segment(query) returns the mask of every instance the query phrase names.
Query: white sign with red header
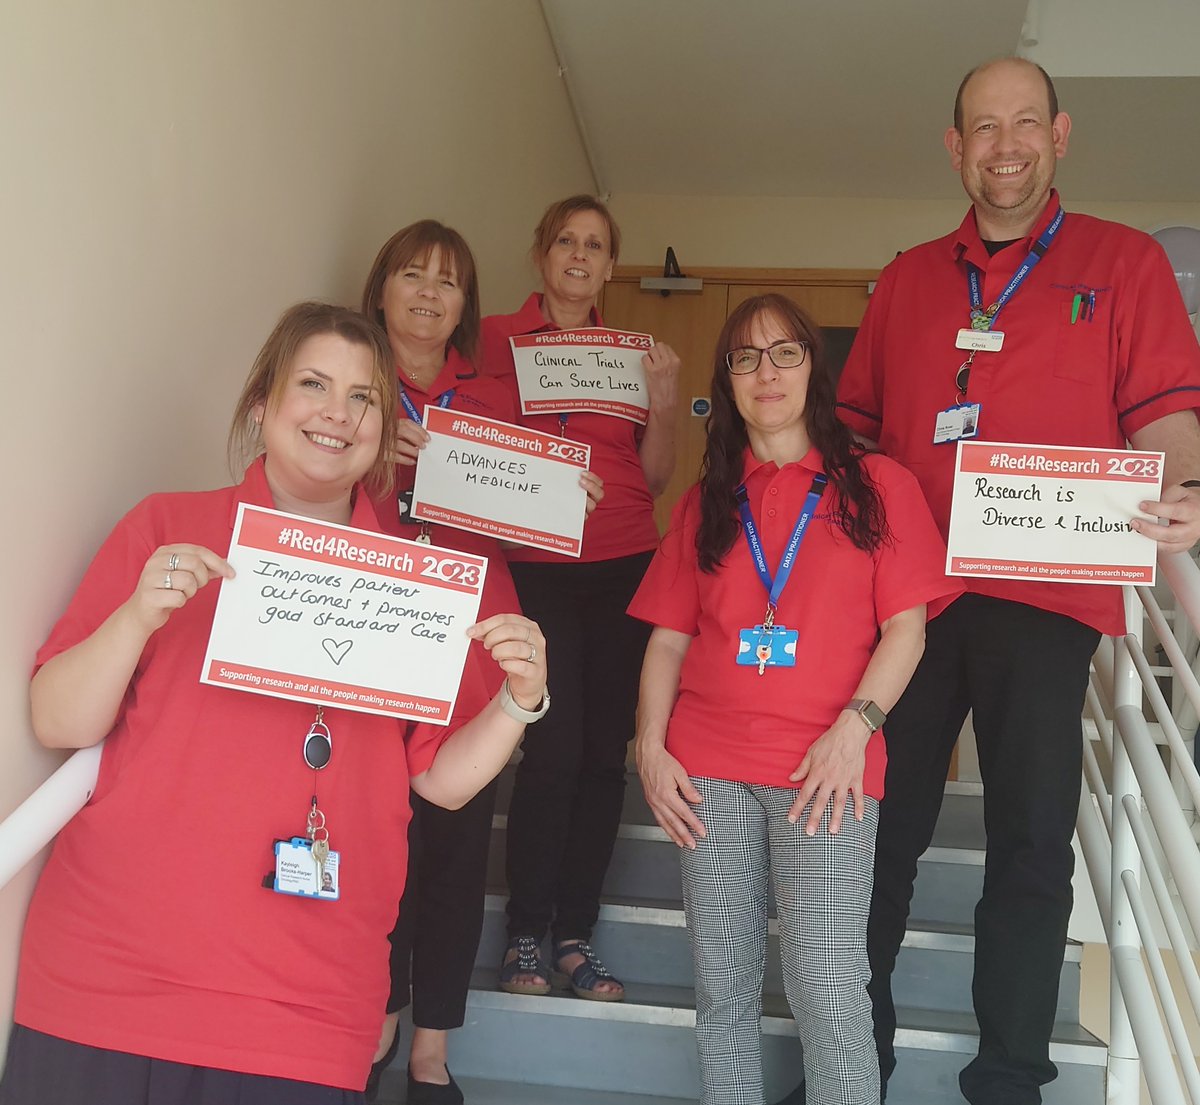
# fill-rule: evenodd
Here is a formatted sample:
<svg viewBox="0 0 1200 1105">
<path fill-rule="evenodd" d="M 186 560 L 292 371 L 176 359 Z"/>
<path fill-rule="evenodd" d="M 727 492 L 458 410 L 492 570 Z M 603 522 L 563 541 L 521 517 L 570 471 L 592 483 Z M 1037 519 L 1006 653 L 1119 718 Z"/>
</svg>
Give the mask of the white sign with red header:
<svg viewBox="0 0 1200 1105">
<path fill-rule="evenodd" d="M 597 327 L 539 332 L 510 338 L 522 406 L 522 414 L 589 412 L 618 416 L 645 426 L 648 419 L 649 401 L 642 358 L 654 345 L 651 335 Z"/>
<path fill-rule="evenodd" d="M 580 556 L 587 498 L 578 476 L 590 465 L 590 445 L 483 417 L 431 406 L 425 408 L 424 424 L 431 438 L 419 455 L 414 487 L 412 516 L 417 520 L 433 522 L 575 557 Z"/>
<path fill-rule="evenodd" d="M 475 622 L 487 568 L 486 558 L 243 504 L 239 508 L 228 558 L 238 575 L 222 583 L 200 681 L 256 693 L 443 725 L 450 722 L 470 642 L 464 631 Z"/>
<path fill-rule="evenodd" d="M 1099 584 L 1151 585 L 1155 578 L 1157 543 L 1130 528 L 1132 518 L 1149 518 L 1137 508 L 1142 500 L 1158 500 L 1162 487 L 1163 453 L 971 441 L 959 441 L 948 540 L 947 574 Z"/>
</svg>

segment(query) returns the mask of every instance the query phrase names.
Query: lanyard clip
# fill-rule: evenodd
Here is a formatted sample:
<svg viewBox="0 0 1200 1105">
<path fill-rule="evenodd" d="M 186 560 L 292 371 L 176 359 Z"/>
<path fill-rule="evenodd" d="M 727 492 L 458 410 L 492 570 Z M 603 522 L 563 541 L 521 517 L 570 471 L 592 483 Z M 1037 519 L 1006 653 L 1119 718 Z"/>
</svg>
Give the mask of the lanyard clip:
<svg viewBox="0 0 1200 1105">
<path fill-rule="evenodd" d="M 769 602 L 767 606 L 763 621 L 763 628 L 768 630 L 772 628 L 774 624 L 774 617 L 777 608 L 775 604 Z"/>
</svg>

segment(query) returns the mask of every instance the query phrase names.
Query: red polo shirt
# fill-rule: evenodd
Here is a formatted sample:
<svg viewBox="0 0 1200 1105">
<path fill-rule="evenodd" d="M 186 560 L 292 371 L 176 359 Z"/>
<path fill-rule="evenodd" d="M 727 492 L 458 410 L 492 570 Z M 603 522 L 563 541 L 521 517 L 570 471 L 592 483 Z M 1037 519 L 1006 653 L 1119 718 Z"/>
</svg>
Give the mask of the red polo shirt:
<svg viewBox="0 0 1200 1105">
<path fill-rule="evenodd" d="M 741 531 L 717 572 L 701 573 L 694 543 L 700 519 L 699 488 L 694 485 L 677 504 L 669 527 L 628 612 L 647 622 L 692 635 L 667 733 L 667 748 L 692 775 L 795 788 L 789 778 L 812 743 L 826 731 L 853 696 L 876 645 L 882 621 L 926 602 L 932 616 L 962 591 L 959 582 L 944 576 L 945 548 L 915 479 L 897 464 L 876 453 L 863 460 L 882 497 L 892 538 L 871 554 L 856 548 L 831 518 L 832 489 L 827 489 L 805 534 L 778 606 L 775 623 L 798 631 L 796 666 L 768 668 L 761 677 L 756 667 L 735 664 L 740 630 L 762 623 L 767 596 Z M 800 461 L 780 467 L 745 454 L 744 481 L 769 568 L 776 570 L 816 473 L 824 470 L 815 448 Z M 868 796 L 882 798 L 886 757 L 882 730 L 870 738 L 863 786 Z"/>
<path fill-rule="evenodd" d="M 980 403 L 979 439 L 995 441 L 1124 448 L 1129 434 L 1167 415 L 1200 404 L 1200 352 L 1164 251 L 1147 235 L 1123 225 L 1068 213 L 1049 250 L 1001 311 L 995 327 L 1006 335 L 1000 353 L 978 353 L 971 369 L 967 400 Z M 990 258 L 979 236 L 973 208 L 953 234 L 902 253 L 882 272 L 839 385 L 839 413 L 850 426 L 916 474 L 943 534 L 947 533 L 956 449 L 953 444 L 933 445 L 935 415 L 957 401 L 953 377 L 967 355 L 954 345 L 958 329 L 969 324 L 968 262 L 984 272 L 983 303 L 993 303 L 1058 210 L 1059 198 L 1053 191 L 1041 218 L 1027 237 Z M 1108 634 L 1125 632 L 1120 588 L 1055 582 L 969 578 L 966 589 L 1063 613 Z M 1075 295 L 1084 295 L 1080 318 L 1071 323 Z M 1091 292 L 1095 294 L 1094 312 L 1086 310 Z"/>
<path fill-rule="evenodd" d="M 584 525 L 581 561 L 599 561 L 654 550 L 659 538 L 653 515 L 653 496 L 648 488 L 638 452 L 642 431 L 635 423 L 618 417 L 587 412 L 571 412 L 567 417 L 566 437 L 592 445 L 591 470 L 604 480 L 604 497 Z M 540 293 L 533 293 L 516 314 L 489 316 L 482 321 L 481 358 L 484 372 L 505 382 L 520 409 L 516 376 L 509 337 L 558 329 L 542 313 Z M 563 556 L 550 551 L 521 547 L 507 550 L 510 561 L 563 562 Z M 560 434 L 559 415 L 521 415 L 520 423 L 545 433 Z M 604 326 L 599 314 L 593 310 L 590 325 Z"/>
<path fill-rule="evenodd" d="M 454 348 L 450 347 L 442 370 L 428 389 L 423 389 L 398 371 L 398 387 L 407 395 L 421 418 L 428 404 L 436 405 L 446 392 L 453 390 L 449 408 L 511 423 L 518 422 L 518 410 L 513 393 L 499 380 L 482 375 Z M 489 536 L 438 524 L 429 524 L 429 535 L 433 544 L 486 557 L 489 563 L 479 614 L 480 621 L 494 614 L 520 612 L 521 608 L 500 542 Z M 413 489 L 417 465 L 396 465 L 396 487 L 390 495 L 373 500 L 381 530 L 394 536 L 416 541 L 422 530 L 420 523 L 402 522 L 398 506 L 398 496 Z M 477 651 L 491 691 L 495 693 L 503 682 L 504 672 L 489 661 L 481 643 L 472 642 L 472 651 Z M 397 399 L 397 420 L 407 421 L 410 417 L 402 401 Z"/>
<path fill-rule="evenodd" d="M 199 683 L 220 584 L 207 585 L 148 640 L 103 753 L 95 794 L 58 835 L 31 902 L 22 945 L 14 1020 L 36 1030 L 84 1044 L 189 1064 L 361 1089 L 373 1058 L 388 990 L 389 937 L 406 876 L 409 777 L 427 770 L 446 735 L 485 706 L 490 696 L 478 665 L 469 658 L 451 728 L 408 724 L 381 716 L 326 706 L 324 717 L 333 735 L 332 761 L 317 777 L 301 758 L 302 739 L 315 717 L 313 705 Z M 163 544 L 196 543 L 226 554 L 239 502 L 273 506 L 261 461 L 251 466 L 241 485 L 211 492 L 151 495 L 123 518 L 95 557 L 68 608 L 37 655 L 38 666 L 85 639 L 131 594 L 149 556 Z M 313 789 L 327 818 L 331 848 L 341 853 L 338 902 L 310 901 L 274 893 L 261 885 L 273 865 L 273 840 L 302 834 Z M 351 525 L 378 529 L 367 496 L 358 496 Z"/>
</svg>

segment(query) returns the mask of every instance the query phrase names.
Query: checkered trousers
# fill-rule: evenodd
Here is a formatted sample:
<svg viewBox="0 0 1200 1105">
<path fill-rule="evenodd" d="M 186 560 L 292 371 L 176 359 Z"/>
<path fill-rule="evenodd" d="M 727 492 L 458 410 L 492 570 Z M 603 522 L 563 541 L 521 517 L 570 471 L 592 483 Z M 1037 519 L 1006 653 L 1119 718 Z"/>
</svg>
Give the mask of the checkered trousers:
<svg viewBox="0 0 1200 1105">
<path fill-rule="evenodd" d="M 803 1043 L 808 1105 L 877 1105 L 881 1097 L 868 986 L 870 972 L 865 945 L 879 804 L 868 797 L 862 823 L 848 809 L 837 836 L 828 832 L 828 810 L 813 838 L 803 833 L 808 811 L 795 826 L 786 819 L 796 791 L 694 776 L 691 780 L 705 800 L 697 809 L 708 835 L 681 855 L 685 907 L 696 977 L 697 1039 L 702 1081 L 702 1105 L 764 1105 L 760 1026 L 768 921 L 768 877 L 775 894 L 785 992 Z"/>
</svg>

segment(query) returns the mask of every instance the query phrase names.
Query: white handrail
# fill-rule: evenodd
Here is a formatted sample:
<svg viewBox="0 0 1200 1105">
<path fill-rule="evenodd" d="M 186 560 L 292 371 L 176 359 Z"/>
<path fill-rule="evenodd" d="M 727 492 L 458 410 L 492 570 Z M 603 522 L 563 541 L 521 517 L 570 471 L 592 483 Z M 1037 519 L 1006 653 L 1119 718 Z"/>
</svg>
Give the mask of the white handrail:
<svg viewBox="0 0 1200 1105">
<path fill-rule="evenodd" d="M 0 889 L 4 886 L 42 850 L 91 797 L 97 779 L 103 743 L 74 753 L 28 798 L 0 823 Z"/>
<path fill-rule="evenodd" d="M 1103 638 L 1092 663 L 1094 672 L 1085 707 L 1111 763 L 1111 793 L 1098 751 L 1086 735 L 1077 834 L 1112 953 L 1108 1105 L 1137 1105 L 1142 1076 L 1156 1105 L 1175 1105 L 1185 1100 L 1200 1105 L 1200 1069 L 1187 1036 L 1184 1000 L 1194 1016 L 1200 1009 L 1200 973 L 1192 959 L 1191 940 L 1200 934 L 1200 858 L 1186 801 L 1200 809 L 1200 773 L 1159 679 L 1165 675 L 1173 679 L 1171 698 L 1192 728 L 1191 710 L 1200 715 L 1200 683 L 1186 657 L 1200 628 L 1200 570 L 1186 553 L 1160 559 L 1161 577 L 1174 591 L 1175 611 L 1165 609 L 1150 588 L 1124 589 L 1128 633 L 1124 638 Z M 1164 936 L 1178 963 L 1182 985 L 1173 989 L 1160 949 L 1160 932 L 1140 884 L 1145 877 Z M 1140 639 L 1143 622 L 1153 631 L 1170 668 L 1151 663 Z M 1151 731 L 1148 714 L 1156 721 L 1161 741 Z M 1185 634 L 1182 648 L 1176 634 Z"/>
</svg>

